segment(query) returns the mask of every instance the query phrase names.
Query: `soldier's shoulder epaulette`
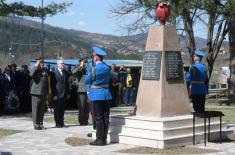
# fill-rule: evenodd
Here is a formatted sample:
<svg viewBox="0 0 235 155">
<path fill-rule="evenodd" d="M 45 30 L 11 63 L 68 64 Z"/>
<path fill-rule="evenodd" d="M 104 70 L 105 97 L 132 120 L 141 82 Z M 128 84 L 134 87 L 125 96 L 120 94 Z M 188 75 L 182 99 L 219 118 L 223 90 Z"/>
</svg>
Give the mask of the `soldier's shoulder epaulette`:
<svg viewBox="0 0 235 155">
<path fill-rule="evenodd" d="M 200 63 L 205 67 L 206 67 L 206 64 Z"/>
<path fill-rule="evenodd" d="M 191 65 L 190 69 L 193 77 L 196 75 L 197 69 L 196 65 L 194 64 L 192 65 Z"/>
<path fill-rule="evenodd" d="M 196 65 L 194 64 L 192 65 L 191 65 L 190 69 L 194 70 L 195 68 L 196 70 Z"/>
<path fill-rule="evenodd" d="M 111 67 L 106 63 L 102 61 L 104 65 L 105 65 L 109 68 L 111 69 Z"/>
<path fill-rule="evenodd" d="M 90 62 L 89 65 L 91 69 L 92 77 L 93 81 L 94 80 L 96 79 L 94 66 L 92 62 Z"/>
</svg>

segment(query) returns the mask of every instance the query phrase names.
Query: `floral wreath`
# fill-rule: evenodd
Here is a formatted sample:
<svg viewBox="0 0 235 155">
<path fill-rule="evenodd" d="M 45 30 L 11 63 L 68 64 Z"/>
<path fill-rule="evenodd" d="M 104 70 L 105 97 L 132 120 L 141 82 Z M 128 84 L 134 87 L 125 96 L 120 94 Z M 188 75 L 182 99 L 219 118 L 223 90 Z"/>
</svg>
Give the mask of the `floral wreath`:
<svg viewBox="0 0 235 155">
<path fill-rule="evenodd" d="M 12 91 L 11 91 L 8 96 L 6 100 L 7 109 L 11 111 L 14 110 L 18 109 L 20 104 L 18 96 Z"/>
</svg>

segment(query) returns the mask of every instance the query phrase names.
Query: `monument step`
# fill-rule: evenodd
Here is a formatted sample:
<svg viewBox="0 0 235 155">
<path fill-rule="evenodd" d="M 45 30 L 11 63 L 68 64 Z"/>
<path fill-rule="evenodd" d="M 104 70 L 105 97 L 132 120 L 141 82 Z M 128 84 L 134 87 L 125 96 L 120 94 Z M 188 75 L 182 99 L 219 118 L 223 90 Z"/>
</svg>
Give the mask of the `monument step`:
<svg viewBox="0 0 235 155">
<path fill-rule="evenodd" d="M 155 130 L 141 129 L 129 127 L 119 126 L 110 126 L 110 134 L 116 135 L 114 134 L 121 135 L 130 136 L 134 137 L 137 135 L 142 138 L 153 139 L 151 138 L 161 140 L 175 138 L 187 135 L 192 135 L 193 133 L 192 125 L 184 128 L 180 128 L 173 130 Z M 219 124 L 212 124 L 210 128 L 210 132 L 218 132 L 219 130 Z M 203 134 L 204 132 L 204 126 L 196 126 L 195 131 L 198 134 Z M 208 131 L 208 126 L 207 129 Z"/>
<path fill-rule="evenodd" d="M 111 121 L 110 119 L 111 125 L 116 126 L 134 127 L 136 128 L 154 130 L 174 130 L 178 128 L 183 128 L 188 126 L 188 127 L 193 125 L 192 117 L 190 114 L 189 116 L 181 117 L 181 119 L 176 121 L 172 121 L 176 119 L 172 118 L 171 121 L 168 117 L 168 119 L 159 119 L 154 118 L 154 120 L 149 120 L 144 118 L 146 117 L 126 116 L 121 117 L 119 116 L 111 116 Z M 204 119 L 200 118 L 196 118 L 195 121 L 195 123 L 199 126 L 204 126 Z M 210 124 L 218 124 L 219 122 L 219 118 L 211 118 Z M 207 123 L 208 125 L 208 120 Z"/>
<path fill-rule="evenodd" d="M 135 145 L 148 147 L 159 148 L 169 148 L 183 146 L 188 145 L 192 145 L 193 143 L 193 138 L 192 134 L 181 136 L 177 136 L 161 140 L 152 138 L 142 138 L 138 136 L 134 136 L 118 135 L 114 134 L 114 135 L 110 133 L 108 140 L 114 143 L 118 142 L 121 143 Z M 195 143 L 203 143 L 204 141 L 204 132 L 197 132 L 195 136 Z M 211 141 L 218 140 L 219 138 L 219 132 L 217 131 L 212 131 L 210 135 L 210 139 Z M 227 135 L 233 133 L 233 131 L 229 130 L 223 130 L 222 135 L 222 140 L 227 138 Z"/>
</svg>

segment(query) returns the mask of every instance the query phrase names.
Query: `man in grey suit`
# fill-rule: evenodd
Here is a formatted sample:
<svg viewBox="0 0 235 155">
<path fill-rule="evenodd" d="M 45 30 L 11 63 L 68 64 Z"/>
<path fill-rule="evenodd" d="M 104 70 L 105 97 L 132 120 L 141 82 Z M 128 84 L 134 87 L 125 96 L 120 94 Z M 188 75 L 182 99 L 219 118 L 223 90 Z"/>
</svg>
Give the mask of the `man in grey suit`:
<svg viewBox="0 0 235 155">
<path fill-rule="evenodd" d="M 53 100 L 55 101 L 54 112 L 54 118 L 56 125 L 55 127 L 60 128 L 65 127 L 64 120 L 64 114 L 66 103 L 66 98 L 70 97 L 69 96 L 69 88 L 68 77 L 65 71 L 64 70 L 64 60 L 58 60 L 57 62 L 57 66 L 58 66 L 54 73 L 54 75 L 52 78 L 52 90 Z"/>
<path fill-rule="evenodd" d="M 34 129 L 36 130 L 40 130 L 44 129 L 43 125 L 43 121 L 45 106 L 46 99 L 48 88 L 48 73 L 46 69 L 44 67 L 44 63 L 43 58 L 38 58 L 36 64 L 35 63 L 35 67 L 32 68 L 30 72 L 30 76 L 32 77 L 32 81 L 31 92 L 30 92 L 32 96 L 32 114 Z"/>
<path fill-rule="evenodd" d="M 73 71 L 72 69 L 72 73 L 77 79 L 77 83 L 78 87 L 77 92 L 77 104 L 79 112 L 78 119 L 80 125 L 88 125 L 89 113 L 89 103 L 86 101 L 88 100 L 87 97 L 86 86 L 85 82 L 86 72 L 86 68 L 87 62 L 88 62 L 86 58 L 83 58 L 79 60 L 80 64 L 81 65 L 77 66 Z"/>
</svg>

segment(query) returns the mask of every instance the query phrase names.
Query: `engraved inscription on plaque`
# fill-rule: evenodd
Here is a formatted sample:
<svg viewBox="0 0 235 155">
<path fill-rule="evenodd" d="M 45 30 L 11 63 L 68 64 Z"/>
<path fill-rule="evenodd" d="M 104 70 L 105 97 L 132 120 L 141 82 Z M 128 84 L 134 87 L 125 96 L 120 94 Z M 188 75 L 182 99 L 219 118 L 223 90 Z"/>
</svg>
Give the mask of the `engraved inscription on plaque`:
<svg viewBox="0 0 235 155">
<path fill-rule="evenodd" d="M 165 54 L 165 58 L 166 72 L 166 76 L 168 81 L 182 81 L 183 79 L 183 70 L 182 61 L 181 52 L 179 51 L 166 51 Z"/>
<path fill-rule="evenodd" d="M 144 80 L 159 80 L 160 76 L 161 62 L 161 52 L 159 51 L 146 51 L 144 55 L 143 67 L 143 71 L 142 78 Z"/>
</svg>

